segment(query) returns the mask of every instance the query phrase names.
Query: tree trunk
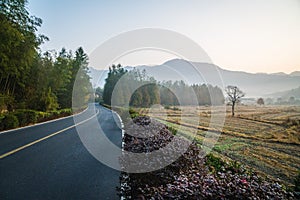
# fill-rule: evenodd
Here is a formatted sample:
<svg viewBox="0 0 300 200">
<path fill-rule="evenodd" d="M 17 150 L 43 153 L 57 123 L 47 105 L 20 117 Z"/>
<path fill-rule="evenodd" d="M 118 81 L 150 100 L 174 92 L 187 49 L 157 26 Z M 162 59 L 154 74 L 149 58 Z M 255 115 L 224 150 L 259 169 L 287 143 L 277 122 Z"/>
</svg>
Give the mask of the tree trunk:
<svg viewBox="0 0 300 200">
<path fill-rule="evenodd" d="M 232 117 L 234 117 L 235 113 L 234 114 L 235 104 L 233 101 L 232 106 Z"/>
</svg>

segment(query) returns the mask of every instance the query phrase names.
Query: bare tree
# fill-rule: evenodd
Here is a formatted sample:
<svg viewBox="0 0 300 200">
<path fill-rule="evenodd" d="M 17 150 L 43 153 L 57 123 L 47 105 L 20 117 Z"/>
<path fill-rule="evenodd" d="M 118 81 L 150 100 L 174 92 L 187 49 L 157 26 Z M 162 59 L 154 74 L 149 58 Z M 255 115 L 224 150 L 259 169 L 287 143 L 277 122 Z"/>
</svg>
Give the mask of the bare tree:
<svg viewBox="0 0 300 200">
<path fill-rule="evenodd" d="M 230 86 L 230 85 L 225 88 L 225 92 L 226 92 L 228 96 L 228 100 L 230 101 L 232 108 L 232 116 L 236 115 L 235 114 L 235 105 L 239 102 L 241 98 L 245 96 L 245 93 L 242 91 L 236 86 Z"/>
</svg>

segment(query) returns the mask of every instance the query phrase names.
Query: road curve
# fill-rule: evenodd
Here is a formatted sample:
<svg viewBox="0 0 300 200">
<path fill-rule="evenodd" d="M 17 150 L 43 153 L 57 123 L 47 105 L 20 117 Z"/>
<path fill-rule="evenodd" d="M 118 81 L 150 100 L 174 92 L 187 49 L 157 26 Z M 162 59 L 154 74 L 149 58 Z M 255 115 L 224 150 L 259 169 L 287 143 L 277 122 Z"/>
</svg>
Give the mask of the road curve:
<svg viewBox="0 0 300 200">
<path fill-rule="evenodd" d="M 102 199 L 119 199 L 116 188 L 119 187 L 119 178 L 120 172 L 109 167 L 96 160 L 86 149 L 82 143 L 77 133 L 73 118 L 71 117 L 52 122 L 0 134 L 0 156 L 5 155 L 8 151 L 12 153 L 0 159 L 0 199 Z M 113 117 L 114 113 L 100 106 L 96 106 L 97 115 L 91 107 L 76 117 L 87 121 L 78 125 L 89 133 L 93 126 L 87 119 L 93 117 L 97 117 L 97 121 L 105 131 L 107 138 L 116 145 L 121 148 L 122 134 Z M 34 142 L 34 144 L 15 152 L 14 150 Z M 50 135 L 54 133 L 58 133 L 52 136 Z M 47 138 L 40 141 L 41 138 Z"/>
</svg>

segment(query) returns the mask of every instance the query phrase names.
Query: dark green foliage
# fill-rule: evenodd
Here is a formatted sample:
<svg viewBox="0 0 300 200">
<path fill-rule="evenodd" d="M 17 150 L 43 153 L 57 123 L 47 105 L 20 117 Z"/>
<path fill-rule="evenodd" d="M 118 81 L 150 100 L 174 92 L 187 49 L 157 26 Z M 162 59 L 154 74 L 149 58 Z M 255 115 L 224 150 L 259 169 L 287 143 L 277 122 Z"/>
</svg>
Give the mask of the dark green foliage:
<svg viewBox="0 0 300 200">
<path fill-rule="evenodd" d="M 174 106 L 172 109 L 172 110 L 176 111 L 180 111 L 182 109 L 178 109 L 180 108 Z"/>
<path fill-rule="evenodd" d="M 76 106 L 82 106 L 87 102 L 89 93 L 91 86 L 89 80 L 87 64 L 88 64 L 88 58 L 81 47 L 77 49 L 74 57 L 71 51 L 68 51 L 64 48 L 58 53 L 52 51 L 41 54 L 38 46 L 44 41 L 49 39 L 44 36 L 37 35 L 37 28 L 41 26 L 42 20 L 30 15 L 26 8 L 27 0 L 6 0 L 0 2 L 0 74 L 0 111 L 8 111 L 12 112 L 16 109 L 30 109 L 44 111 L 53 111 L 59 108 L 71 108 L 72 104 L 72 93 L 75 80 L 78 82 L 75 94 Z M 21 124 L 26 124 L 26 117 L 21 116 L 24 114 L 18 113 L 21 120 Z"/>
<path fill-rule="evenodd" d="M 102 103 L 103 101 L 103 89 L 99 87 L 97 87 L 95 91 L 95 102 L 97 102 Z"/>
<path fill-rule="evenodd" d="M 0 66 L 0 94 L 16 96 L 24 96 L 21 92 L 25 87 L 26 80 L 30 77 L 29 72 L 36 56 L 38 47 L 43 41 L 48 39 L 44 36 L 40 36 L 36 34 L 37 28 L 42 24 L 42 20 L 33 16 L 30 16 L 26 8 L 27 0 L 7 0 L 5 1 L 1 1 L 0 8 L 0 42 L 1 40 L 0 49 L 0 59 L 1 57 Z"/>
<path fill-rule="evenodd" d="M 19 126 L 19 122 L 17 117 L 15 115 L 11 114 L 6 114 L 8 115 L 4 115 L 6 116 L 2 119 L 0 127 L 3 127 L 3 130 L 16 128 L 17 127 Z"/>
<path fill-rule="evenodd" d="M 229 162 L 229 165 L 227 166 L 227 170 L 234 171 L 232 172 L 238 173 L 242 172 L 242 167 L 241 163 L 240 163 L 237 161 L 233 161 Z"/>
<path fill-rule="evenodd" d="M 73 114 L 71 109 L 61 109 L 63 110 L 58 110 L 47 112 L 35 112 L 37 113 L 38 119 L 37 121 L 40 122 L 46 121 L 62 117 L 65 117 Z"/>
<path fill-rule="evenodd" d="M 228 162 L 219 157 L 216 156 L 210 153 L 206 157 L 206 165 L 210 167 L 210 171 L 214 172 L 218 172 L 229 171 L 240 174 L 247 172 L 251 174 L 252 173 L 251 171 L 247 171 L 241 163 L 236 161 L 230 161 Z"/>
<path fill-rule="evenodd" d="M 137 117 L 140 116 L 138 112 L 135 110 L 131 108 L 129 108 L 129 112 L 130 116 L 132 119 Z"/>
<path fill-rule="evenodd" d="M 222 167 L 224 167 L 225 163 L 221 158 L 217 157 L 212 154 L 208 154 L 206 157 L 206 164 L 211 167 L 213 167 L 213 169 L 211 170 L 216 171 L 221 171 Z"/>
<path fill-rule="evenodd" d="M 149 107 L 152 105 L 159 103 L 159 89 L 157 84 L 151 83 L 146 83 L 146 84 L 138 88 L 133 94 L 130 99 L 130 103 L 129 104 L 130 106 L 139 107 Z"/>
<path fill-rule="evenodd" d="M 164 109 L 170 109 L 172 108 L 168 105 L 166 105 L 165 104 Z"/>
<path fill-rule="evenodd" d="M 51 87 L 49 87 L 47 92 L 42 92 L 41 98 L 40 101 L 40 108 L 39 110 L 45 111 L 49 111 L 56 110 L 59 106 L 59 104 L 58 104 L 56 95 L 51 91 Z"/>
<path fill-rule="evenodd" d="M 4 130 L 4 123 L 3 122 L 5 115 L 1 114 L 0 115 L 0 131 L 3 130 Z"/>
<path fill-rule="evenodd" d="M 21 126 L 25 126 L 31 124 L 37 123 L 38 122 L 42 122 L 58 118 L 63 117 L 69 116 L 73 114 L 71 109 L 67 109 L 57 110 L 49 112 L 36 111 L 23 109 L 24 110 L 17 110 L 13 112 L 5 114 L 0 115 L 0 131 L 15 128 Z"/>
<path fill-rule="evenodd" d="M 20 127 L 21 126 L 23 126 L 27 125 L 27 121 L 26 114 L 23 112 L 16 112 L 14 115 L 16 116 L 19 122 Z"/>
<path fill-rule="evenodd" d="M 150 107 L 151 105 L 159 103 L 159 88 L 155 81 L 151 78 L 146 76 L 144 71 L 141 73 L 140 71 L 135 69 L 129 72 L 126 70 L 120 65 L 114 65 L 108 69 L 109 71 L 104 88 L 103 95 L 103 100 L 105 104 L 109 105 L 114 104 L 113 106 L 127 106 L 129 102 L 129 106 L 138 107 Z"/>
<path fill-rule="evenodd" d="M 19 110 L 13 113 L 16 117 L 17 117 L 19 122 L 19 126 L 24 126 L 29 124 L 36 123 L 38 118 L 38 115 L 36 111 L 30 110 Z"/>
<path fill-rule="evenodd" d="M 159 83 L 152 77 L 148 77 L 145 71 L 141 72 L 136 69 L 129 71 L 124 70 L 120 64 L 119 65 L 110 67 L 104 88 L 103 95 L 103 102 L 108 105 L 115 104 L 112 106 L 128 106 L 137 107 L 150 107 L 155 104 L 159 104 L 168 106 L 172 105 L 174 110 L 178 110 L 180 109 L 174 106 L 180 105 L 220 105 L 224 103 L 224 97 L 221 89 L 210 85 L 194 85 L 190 86 L 181 81 L 175 81 L 174 83 L 170 81 Z"/>
<path fill-rule="evenodd" d="M 109 68 L 108 78 L 107 76 L 106 81 L 104 88 L 103 95 L 103 100 L 105 104 L 110 105 L 111 105 L 111 100 L 113 91 L 115 87 L 115 86 L 121 77 L 126 73 L 127 73 L 127 69 L 126 71 L 120 64 L 118 65 L 111 65 L 113 66 Z M 121 94 L 120 97 L 122 96 Z M 119 91 L 121 91 L 120 89 Z"/>
</svg>

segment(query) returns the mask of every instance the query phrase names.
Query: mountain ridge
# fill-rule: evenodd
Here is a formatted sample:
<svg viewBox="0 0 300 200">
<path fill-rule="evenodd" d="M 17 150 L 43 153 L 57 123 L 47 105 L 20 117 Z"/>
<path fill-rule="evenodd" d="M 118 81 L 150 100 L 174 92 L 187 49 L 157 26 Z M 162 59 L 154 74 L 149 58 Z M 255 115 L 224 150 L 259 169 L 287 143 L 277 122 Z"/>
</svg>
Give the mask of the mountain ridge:
<svg viewBox="0 0 300 200">
<path fill-rule="evenodd" d="M 129 70 L 135 68 L 146 71 L 149 76 L 153 76 L 157 81 L 165 81 L 172 80 L 170 81 L 183 80 L 189 84 L 200 84 L 207 83 L 224 89 L 225 86 L 230 85 L 236 85 L 245 92 L 248 97 L 255 97 L 266 96 L 269 94 L 292 89 L 300 86 L 300 79 L 298 76 L 298 70 L 289 74 L 281 73 L 270 74 L 262 73 L 252 73 L 241 71 L 233 71 L 222 68 L 212 63 L 207 63 L 188 61 L 181 59 L 173 59 L 165 62 L 160 65 L 148 66 L 149 65 L 128 66 L 124 67 Z M 100 85 L 104 86 L 104 81 L 103 79 Z M 101 70 L 104 74 L 109 71 Z"/>
</svg>

